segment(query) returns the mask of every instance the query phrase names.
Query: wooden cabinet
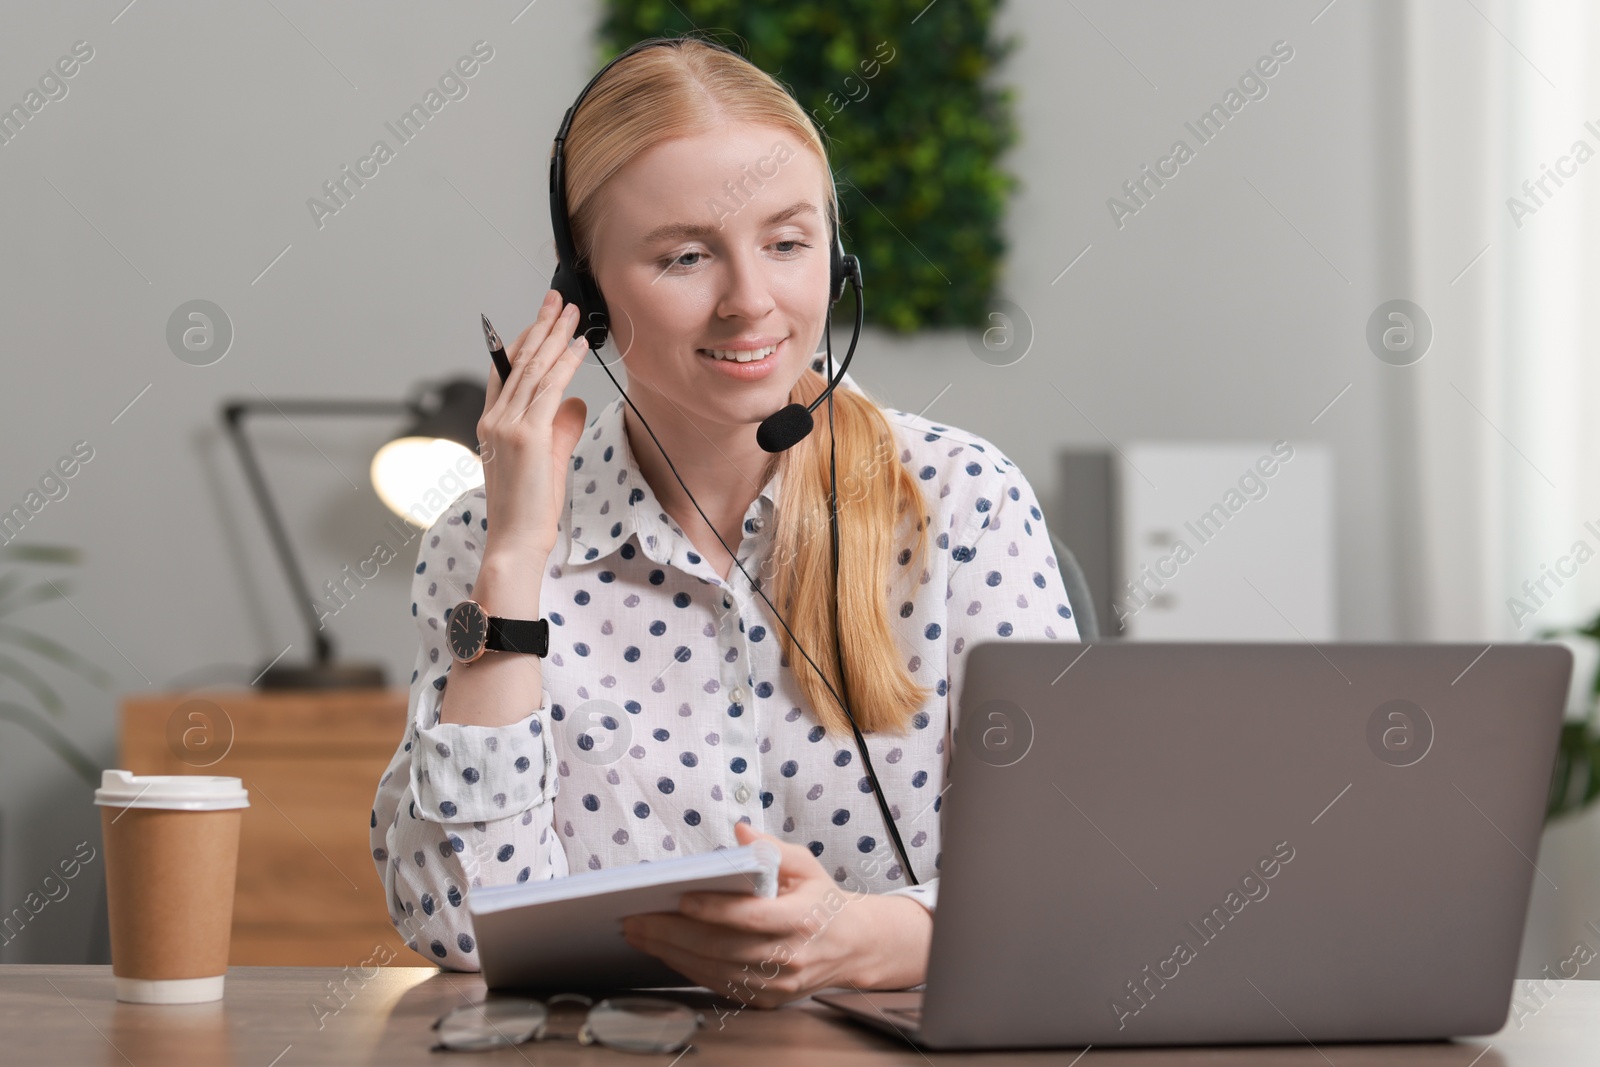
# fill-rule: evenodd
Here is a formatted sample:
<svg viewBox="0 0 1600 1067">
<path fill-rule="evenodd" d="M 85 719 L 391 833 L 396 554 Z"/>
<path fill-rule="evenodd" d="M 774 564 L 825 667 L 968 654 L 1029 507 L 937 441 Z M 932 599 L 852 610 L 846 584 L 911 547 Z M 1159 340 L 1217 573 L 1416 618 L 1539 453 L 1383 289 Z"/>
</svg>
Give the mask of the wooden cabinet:
<svg viewBox="0 0 1600 1067">
<path fill-rule="evenodd" d="M 230 965 L 371 966 L 379 946 L 387 946 L 397 962 L 411 956 L 390 924 L 369 841 L 371 809 L 378 782 L 403 734 L 408 696 L 404 689 L 366 689 L 328 692 L 217 690 L 161 695 L 125 695 L 121 705 L 121 765 L 137 774 L 204 774 L 240 777 L 251 801 L 243 817 L 230 957 Z"/>
</svg>

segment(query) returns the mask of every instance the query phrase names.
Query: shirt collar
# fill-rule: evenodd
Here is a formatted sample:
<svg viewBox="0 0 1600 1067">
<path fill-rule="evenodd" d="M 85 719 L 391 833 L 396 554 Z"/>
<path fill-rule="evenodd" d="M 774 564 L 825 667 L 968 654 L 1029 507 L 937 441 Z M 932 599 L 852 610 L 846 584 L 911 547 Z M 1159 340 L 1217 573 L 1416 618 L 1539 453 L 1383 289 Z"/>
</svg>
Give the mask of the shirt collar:
<svg viewBox="0 0 1600 1067">
<path fill-rule="evenodd" d="M 665 512 L 634 457 L 625 428 L 623 400 L 619 397 L 592 420 L 574 451 L 568 478 L 567 528 L 570 532 L 567 564 L 580 564 L 605 559 L 636 535 L 638 548 L 652 561 L 691 572 L 704 568 L 706 578 L 721 584 L 676 524 Z M 781 492 L 782 470 L 779 464 L 745 515 L 746 533 L 755 533 L 770 521 Z"/>
<path fill-rule="evenodd" d="M 565 517 L 570 538 L 566 564 L 573 565 L 604 560 L 636 534 L 638 548 L 652 561 L 693 573 L 700 569 L 711 584 L 722 584 L 662 507 L 637 464 L 625 428 L 623 399 L 619 397 L 591 420 L 574 451 L 567 480 L 568 497 Z M 782 464 L 778 464 L 745 515 L 745 534 L 752 534 L 769 527 L 780 496 L 783 475 Z M 841 387 L 861 391 L 847 372 L 841 380 Z M 823 358 L 813 360 L 813 369 L 823 371 Z"/>
</svg>

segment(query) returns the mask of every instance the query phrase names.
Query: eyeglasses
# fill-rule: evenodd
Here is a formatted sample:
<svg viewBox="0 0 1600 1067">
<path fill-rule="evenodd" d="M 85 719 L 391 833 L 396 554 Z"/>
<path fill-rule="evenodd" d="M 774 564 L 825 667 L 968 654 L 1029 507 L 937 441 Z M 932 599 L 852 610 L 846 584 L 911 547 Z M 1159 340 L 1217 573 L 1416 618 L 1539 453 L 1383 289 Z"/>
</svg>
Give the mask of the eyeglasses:
<svg viewBox="0 0 1600 1067">
<path fill-rule="evenodd" d="M 660 998 L 630 996 L 604 999 L 597 1003 L 580 994 L 558 994 L 545 1002 L 519 998 L 495 998 L 453 1009 L 433 1023 L 439 1039 L 433 1050 L 462 1051 L 485 1051 L 553 1037 L 574 1037 L 582 1045 L 597 1043 L 614 1050 L 643 1053 L 664 1053 L 680 1051 L 703 1021 L 703 1017 L 684 1004 Z M 570 1013 L 573 1009 L 583 1009 L 582 1021 L 575 1030 L 550 1026 L 554 1015 Z"/>
</svg>

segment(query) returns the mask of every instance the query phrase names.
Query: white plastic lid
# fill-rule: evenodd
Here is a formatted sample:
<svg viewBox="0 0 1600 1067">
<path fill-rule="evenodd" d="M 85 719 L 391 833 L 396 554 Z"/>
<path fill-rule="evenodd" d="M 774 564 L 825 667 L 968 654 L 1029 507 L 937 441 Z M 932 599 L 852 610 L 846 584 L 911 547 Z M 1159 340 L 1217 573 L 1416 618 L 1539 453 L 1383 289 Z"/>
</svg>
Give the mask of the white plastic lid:
<svg viewBox="0 0 1600 1067">
<path fill-rule="evenodd" d="M 106 769 L 102 775 L 102 785 L 95 793 L 95 804 L 104 806 L 191 811 L 223 810 L 249 807 L 248 795 L 238 777 L 187 775 L 159 776 L 137 776 L 126 770 Z"/>
</svg>

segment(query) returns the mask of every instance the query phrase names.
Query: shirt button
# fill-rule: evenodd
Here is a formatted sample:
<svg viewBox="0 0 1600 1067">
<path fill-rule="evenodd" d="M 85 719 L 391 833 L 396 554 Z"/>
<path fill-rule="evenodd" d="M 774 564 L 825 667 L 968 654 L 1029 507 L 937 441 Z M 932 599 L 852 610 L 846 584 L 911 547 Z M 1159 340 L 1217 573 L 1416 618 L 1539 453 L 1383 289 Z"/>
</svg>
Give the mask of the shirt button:
<svg viewBox="0 0 1600 1067">
<path fill-rule="evenodd" d="M 734 792 L 734 797 L 738 803 L 743 804 L 749 800 L 751 792 L 747 785 L 741 783 Z"/>
<path fill-rule="evenodd" d="M 752 529 L 758 532 L 762 529 L 763 521 L 760 517 L 757 517 L 752 520 Z"/>
<path fill-rule="evenodd" d="M 745 692 L 742 687 L 736 687 L 730 691 L 731 702 L 743 705 L 745 701 Z"/>
</svg>

